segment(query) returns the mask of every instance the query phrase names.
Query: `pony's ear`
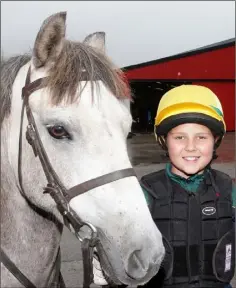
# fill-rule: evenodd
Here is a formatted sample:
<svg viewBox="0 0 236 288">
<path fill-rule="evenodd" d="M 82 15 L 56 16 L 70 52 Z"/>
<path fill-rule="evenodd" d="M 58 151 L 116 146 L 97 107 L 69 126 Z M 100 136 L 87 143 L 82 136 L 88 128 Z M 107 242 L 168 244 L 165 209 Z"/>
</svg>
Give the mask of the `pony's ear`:
<svg viewBox="0 0 236 288">
<path fill-rule="evenodd" d="M 84 39 L 83 43 L 84 43 L 90 46 L 99 50 L 100 52 L 105 53 L 105 32 L 97 32 L 90 34 Z"/>
<path fill-rule="evenodd" d="M 65 36 L 66 24 L 65 25 L 66 19 L 66 12 L 60 12 L 55 14 L 54 14 L 47 18 L 43 23 L 37 35 L 34 46 L 33 53 L 33 65 L 37 68 L 44 66 L 50 61 L 55 61 L 58 56 L 62 50 Z"/>
</svg>

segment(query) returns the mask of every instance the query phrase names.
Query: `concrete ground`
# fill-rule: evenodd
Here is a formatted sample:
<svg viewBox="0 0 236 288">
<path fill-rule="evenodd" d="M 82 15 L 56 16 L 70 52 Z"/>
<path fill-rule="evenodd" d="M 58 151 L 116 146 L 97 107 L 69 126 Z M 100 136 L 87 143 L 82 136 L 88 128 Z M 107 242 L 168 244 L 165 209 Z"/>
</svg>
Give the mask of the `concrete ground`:
<svg viewBox="0 0 236 288">
<path fill-rule="evenodd" d="M 131 162 L 133 165 L 139 179 L 144 175 L 157 170 L 164 168 L 167 161 L 167 158 L 155 141 L 153 134 L 139 134 L 128 140 L 128 149 Z M 78 288 L 82 287 L 83 277 L 83 272 L 81 250 L 79 241 L 65 228 L 63 234 L 61 246 L 62 252 L 62 272 L 67 288 L 77 287 Z M 235 133 L 228 133 L 218 151 L 219 156 L 212 166 L 228 174 L 233 178 L 235 178 Z M 236 288 L 236 276 L 231 284 L 232 284 L 233 288 Z M 97 287 L 94 284 L 93 287 Z"/>
</svg>

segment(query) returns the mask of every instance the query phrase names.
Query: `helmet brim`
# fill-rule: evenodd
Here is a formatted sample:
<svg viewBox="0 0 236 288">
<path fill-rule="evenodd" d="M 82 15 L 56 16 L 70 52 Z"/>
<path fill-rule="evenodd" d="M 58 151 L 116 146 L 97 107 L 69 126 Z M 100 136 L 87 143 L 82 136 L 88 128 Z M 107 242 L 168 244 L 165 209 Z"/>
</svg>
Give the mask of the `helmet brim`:
<svg viewBox="0 0 236 288">
<path fill-rule="evenodd" d="M 155 131 L 158 137 L 159 136 L 167 135 L 170 130 L 182 124 L 190 123 L 194 123 L 203 125 L 209 128 L 215 136 L 219 136 L 223 137 L 224 133 L 225 135 L 225 130 L 224 123 L 207 115 L 200 113 L 190 112 L 192 113 L 182 113 L 177 115 L 173 115 L 163 120 L 159 125 L 155 126 Z"/>
</svg>

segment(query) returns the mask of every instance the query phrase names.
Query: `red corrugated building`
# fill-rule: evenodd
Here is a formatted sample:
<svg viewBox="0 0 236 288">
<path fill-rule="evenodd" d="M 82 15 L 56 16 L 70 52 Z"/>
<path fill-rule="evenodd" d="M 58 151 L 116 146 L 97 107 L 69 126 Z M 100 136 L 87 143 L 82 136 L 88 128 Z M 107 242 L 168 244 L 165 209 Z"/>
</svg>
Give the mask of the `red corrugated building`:
<svg viewBox="0 0 236 288">
<path fill-rule="evenodd" d="M 168 57 L 123 68 L 129 81 L 132 85 L 136 87 L 135 90 L 138 90 L 137 83 L 146 83 L 146 89 L 151 87 L 152 83 L 173 83 L 172 87 L 174 86 L 181 85 L 181 83 L 189 83 L 203 85 L 210 88 L 218 95 L 223 107 L 227 127 L 227 131 L 235 131 L 235 38 L 183 53 Z M 145 98 L 145 93 L 142 89 L 142 96 Z"/>
</svg>

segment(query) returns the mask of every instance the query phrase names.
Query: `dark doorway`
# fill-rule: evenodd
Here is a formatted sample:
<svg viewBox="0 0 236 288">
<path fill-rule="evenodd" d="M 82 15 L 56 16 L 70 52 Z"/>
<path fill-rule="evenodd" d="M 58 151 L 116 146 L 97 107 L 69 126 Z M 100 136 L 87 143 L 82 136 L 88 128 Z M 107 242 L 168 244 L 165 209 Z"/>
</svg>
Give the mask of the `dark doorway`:
<svg viewBox="0 0 236 288">
<path fill-rule="evenodd" d="M 130 107 L 132 115 L 134 121 L 132 127 L 132 132 L 137 133 L 137 132 L 142 133 L 147 133 L 153 132 L 156 113 L 158 105 L 162 96 L 169 90 L 173 88 L 183 84 L 187 84 L 187 82 L 179 82 L 160 81 L 156 80 L 154 81 L 131 81 L 130 84 L 133 96 L 133 102 Z"/>
</svg>

